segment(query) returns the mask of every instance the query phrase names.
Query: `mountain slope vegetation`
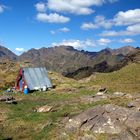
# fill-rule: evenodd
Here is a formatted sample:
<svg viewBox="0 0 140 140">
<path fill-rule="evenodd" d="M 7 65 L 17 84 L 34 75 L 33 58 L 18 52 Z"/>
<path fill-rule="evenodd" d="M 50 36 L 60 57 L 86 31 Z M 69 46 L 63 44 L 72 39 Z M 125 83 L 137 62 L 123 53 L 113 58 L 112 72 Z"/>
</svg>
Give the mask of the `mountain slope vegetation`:
<svg viewBox="0 0 140 140">
<path fill-rule="evenodd" d="M 44 66 L 48 68 L 50 70 L 55 71 L 60 73 L 67 72 L 72 72 L 82 67 L 93 67 L 97 64 L 101 63 L 104 61 L 106 61 L 108 65 L 113 66 L 120 62 L 120 61 L 124 59 L 125 55 L 129 53 L 130 52 L 132 52 L 136 49 L 132 47 L 124 47 L 120 49 L 116 50 L 106 49 L 102 50 L 99 52 L 93 52 L 81 51 L 77 50 L 70 46 L 55 46 L 57 47 L 47 48 L 42 48 L 38 50 L 34 49 L 29 50 L 29 51 L 22 54 L 19 58 L 20 61 L 24 61 L 24 60 L 28 61 L 36 66 Z"/>
<path fill-rule="evenodd" d="M 106 62 L 108 61 L 104 61 L 100 63 L 95 65 L 92 67 L 82 67 L 72 72 L 64 73 L 62 74 L 65 76 L 70 78 L 79 79 L 87 77 L 91 75 L 96 72 L 105 73 L 111 72 L 119 70 L 123 67 L 131 63 L 136 63 L 140 64 L 140 49 L 136 49 L 138 50 L 133 51 L 125 56 L 124 59 L 117 63 L 113 66 L 110 65 Z"/>
<path fill-rule="evenodd" d="M 70 73 L 82 68 L 83 67 L 91 67 L 95 69 L 100 72 L 105 71 L 111 71 L 110 68 L 110 67 L 114 66 L 113 67 L 124 59 L 127 54 L 131 53 L 136 51 L 136 49 L 130 46 L 126 46 L 118 49 L 111 49 L 107 48 L 98 52 L 90 52 L 77 50 L 70 46 L 56 46 L 56 47 L 36 49 L 32 49 L 26 52 L 25 52 L 19 56 L 16 55 L 12 52 L 6 48 L 2 47 L 0 47 L 0 56 L 1 60 L 4 59 L 8 59 L 20 62 L 25 62 L 30 64 L 33 66 L 38 67 L 47 67 L 48 70 L 55 71 L 61 73 Z M 104 65 L 101 64 L 105 64 L 106 62 L 106 69 L 97 68 Z"/>
</svg>

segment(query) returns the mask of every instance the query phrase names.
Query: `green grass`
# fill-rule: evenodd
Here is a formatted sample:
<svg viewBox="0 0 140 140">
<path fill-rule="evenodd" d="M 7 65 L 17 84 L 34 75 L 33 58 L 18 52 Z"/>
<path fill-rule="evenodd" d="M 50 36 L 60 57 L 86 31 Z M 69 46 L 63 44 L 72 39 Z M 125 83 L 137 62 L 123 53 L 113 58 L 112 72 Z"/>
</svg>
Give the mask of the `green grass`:
<svg viewBox="0 0 140 140">
<path fill-rule="evenodd" d="M 86 92 L 82 90 L 82 92 L 70 94 L 55 94 L 52 92 L 44 93 L 38 92 L 31 94 L 24 96 L 26 95 L 17 94 L 13 94 L 14 97 L 20 100 L 17 105 L 11 105 L 3 104 L 5 103 L 0 104 L 0 107 L 5 108 L 5 110 L 9 110 L 9 112 L 7 112 L 7 117 L 6 121 L 4 121 L 3 127 L 0 131 L 2 135 L 1 137 L 6 138 L 11 137 L 14 139 L 28 139 L 26 138 L 33 140 L 43 139 L 48 140 L 57 140 L 60 133 L 64 131 L 64 127 L 62 123 L 60 122 L 67 116 L 72 117 L 80 113 L 81 112 L 94 107 L 98 105 L 110 104 L 111 103 L 118 104 L 119 101 L 119 105 L 125 106 L 124 104 L 128 101 L 124 99 L 103 99 L 103 100 L 91 103 L 85 103 L 79 102 L 80 97 L 83 96 L 87 95 L 91 95 L 91 92 L 84 93 Z M 34 110 L 44 105 L 52 105 L 54 106 L 54 110 L 53 112 L 43 113 L 39 113 Z M 74 135 L 67 135 L 68 139 L 74 140 L 76 137 L 75 133 Z M 100 135 L 96 137 L 100 140 L 103 140 L 104 136 L 105 135 Z"/>
<path fill-rule="evenodd" d="M 64 130 L 64 125 L 60 122 L 67 116 L 72 117 L 87 109 L 92 108 L 98 105 L 111 104 L 119 105 L 126 107 L 127 103 L 132 100 L 124 97 L 122 98 L 112 98 L 104 99 L 100 101 L 91 103 L 84 103 L 79 101 L 83 95 L 83 97 L 91 95 L 95 95 L 100 86 L 107 87 L 109 94 L 118 91 L 129 93 L 136 93 L 140 91 L 140 64 L 131 64 L 116 72 L 108 73 L 97 73 L 94 77 L 90 77 L 90 79 L 87 83 L 86 79 L 80 81 L 76 81 L 66 78 L 59 78 L 55 75 L 57 80 L 56 82 L 54 78 L 54 83 L 57 84 L 57 88 L 47 92 L 36 92 L 32 94 L 24 95 L 19 93 L 15 94 L 13 92 L 12 96 L 19 100 L 17 105 L 1 103 L 0 104 L 1 111 L 3 111 L 3 116 L 5 117 L 3 123 L 0 122 L 0 139 L 5 138 L 11 138 L 11 137 L 15 140 L 21 139 L 36 140 L 57 140 L 60 135 Z M 54 106 L 54 111 L 46 113 L 40 113 L 36 112 L 36 109 L 45 105 Z M 77 138 L 78 134 L 69 135 L 63 138 L 69 140 L 73 140 Z M 105 140 L 107 139 L 106 135 L 95 135 L 97 138 L 97 140 Z M 78 135 L 84 135 L 82 133 Z M 69 90 L 66 89 L 73 89 Z"/>
<path fill-rule="evenodd" d="M 97 73 L 95 78 L 91 79 L 91 82 L 87 84 L 92 85 L 99 85 L 109 88 L 107 89 L 111 92 L 119 91 L 129 93 L 135 93 L 140 91 L 140 64 L 131 64 L 127 66 L 118 71 L 117 71 L 110 73 Z"/>
<path fill-rule="evenodd" d="M 0 107 L 4 107 L 11 111 L 7 114 L 7 118 L 5 122 L 4 123 L 3 129 L 1 131 L 3 135 L 4 138 L 11 137 L 15 139 L 26 139 L 28 136 L 28 139 L 55 139 L 59 133 L 62 126 L 61 121 L 65 116 L 69 116 L 70 117 L 74 116 L 80 112 L 97 105 L 102 105 L 108 103 L 108 101 L 97 102 L 90 104 L 86 104 L 79 103 L 79 98 L 84 95 L 89 95 L 92 93 L 88 92 L 86 94 L 84 90 L 82 92 L 70 94 L 55 94 L 50 92 L 48 93 L 43 93 L 37 92 L 30 95 L 26 95 L 26 96 L 19 94 L 13 94 L 14 97 L 20 100 L 17 105 L 14 105 L 0 104 Z M 36 112 L 35 109 L 44 105 L 53 105 L 55 110 L 53 111 L 55 112 L 44 113 L 40 113 Z M 48 124 L 46 123 L 51 122 L 51 125 L 47 126 L 43 128 L 42 129 L 43 125 Z"/>
</svg>

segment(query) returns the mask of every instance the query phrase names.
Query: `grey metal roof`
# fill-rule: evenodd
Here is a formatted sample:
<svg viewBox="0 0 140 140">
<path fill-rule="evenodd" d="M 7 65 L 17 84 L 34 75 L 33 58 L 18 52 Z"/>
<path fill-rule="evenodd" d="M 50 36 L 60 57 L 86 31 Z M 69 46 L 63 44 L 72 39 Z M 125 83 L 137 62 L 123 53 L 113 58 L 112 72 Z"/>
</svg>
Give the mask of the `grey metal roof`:
<svg viewBox="0 0 140 140">
<path fill-rule="evenodd" d="M 23 68 L 24 75 L 27 85 L 30 90 L 34 90 L 38 88 L 39 89 L 44 87 L 45 86 L 48 88 L 52 87 L 52 85 L 48 77 L 48 74 L 46 68 Z"/>
</svg>

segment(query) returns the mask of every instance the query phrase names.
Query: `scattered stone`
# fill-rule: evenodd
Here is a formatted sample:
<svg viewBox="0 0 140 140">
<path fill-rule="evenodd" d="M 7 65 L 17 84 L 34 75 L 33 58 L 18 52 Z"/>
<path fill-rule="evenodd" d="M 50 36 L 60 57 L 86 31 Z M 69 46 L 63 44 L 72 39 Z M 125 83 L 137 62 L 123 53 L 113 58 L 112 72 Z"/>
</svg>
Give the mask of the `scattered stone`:
<svg viewBox="0 0 140 140">
<path fill-rule="evenodd" d="M 127 107 L 132 108 L 138 110 L 140 110 L 140 99 L 137 99 L 133 101 L 128 103 L 127 106 Z"/>
<path fill-rule="evenodd" d="M 53 107 L 51 106 L 46 105 L 44 106 L 43 106 L 37 109 L 37 112 L 50 112 L 51 111 Z"/>
<path fill-rule="evenodd" d="M 105 88 L 100 88 L 97 94 L 95 95 L 104 95 L 107 91 L 107 89 Z"/>
<path fill-rule="evenodd" d="M 99 95 L 104 95 L 104 92 L 99 92 L 95 94 L 98 95 L 101 96 Z"/>
<path fill-rule="evenodd" d="M 4 102 L 8 104 L 17 104 L 17 100 L 16 102 L 15 98 L 12 98 L 14 97 L 7 95 L 2 96 L 0 98 L 0 102 Z"/>
<path fill-rule="evenodd" d="M 128 106 L 126 107 L 131 108 L 136 106 L 132 103 L 134 102 L 131 102 L 126 105 Z"/>
<path fill-rule="evenodd" d="M 127 94 L 120 92 L 116 92 L 112 94 L 114 95 L 112 96 L 117 97 L 121 97 Z"/>
<path fill-rule="evenodd" d="M 5 95 L 0 97 L 0 102 L 10 101 L 15 100 L 12 96 Z"/>
<path fill-rule="evenodd" d="M 17 101 L 13 100 L 9 101 L 5 101 L 5 103 L 10 104 L 17 104 Z"/>
<path fill-rule="evenodd" d="M 108 90 L 105 88 L 101 88 L 100 87 L 99 92 L 106 92 Z"/>
</svg>

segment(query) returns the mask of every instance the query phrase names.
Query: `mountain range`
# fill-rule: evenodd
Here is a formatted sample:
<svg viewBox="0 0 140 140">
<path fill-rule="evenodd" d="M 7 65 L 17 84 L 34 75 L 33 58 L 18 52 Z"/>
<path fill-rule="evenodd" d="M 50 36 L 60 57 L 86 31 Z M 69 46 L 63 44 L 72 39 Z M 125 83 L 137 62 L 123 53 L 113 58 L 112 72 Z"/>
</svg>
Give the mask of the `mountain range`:
<svg viewBox="0 0 140 140">
<path fill-rule="evenodd" d="M 119 69 L 126 64 L 127 59 L 130 54 L 135 54 L 139 49 L 129 46 L 122 47 L 118 49 L 113 49 L 107 48 L 102 50 L 98 52 L 90 52 L 82 50 L 77 50 L 75 49 L 71 46 L 57 46 L 49 48 L 33 49 L 35 48 L 28 50 L 30 51 L 25 52 L 19 56 L 18 56 L 8 49 L 2 46 L 0 46 L 0 58 L 3 59 L 8 59 L 20 62 L 25 62 L 37 67 L 40 66 L 47 67 L 48 70 L 57 71 L 55 72 L 64 73 L 62 74 L 69 77 L 73 77 L 72 75 L 78 74 L 83 72 L 85 73 L 83 77 L 84 77 L 91 74 L 89 73 L 96 72 L 108 72 L 113 71 Z"/>
<path fill-rule="evenodd" d="M 97 72 L 106 73 L 115 71 L 119 70 L 125 66 L 130 64 L 132 63 L 136 63 L 140 64 L 140 49 L 137 49 L 137 51 L 133 52 L 130 53 L 125 56 L 124 59 L 123 59 L 119 62 L 112 66 L 107 64 L 109 63 L 105 62 L 107 61 L 100 62 L 102 63 L 97 64 L 92 67 L 86 66 L 88 67 L 82 67 L 72 72 L 65 73 L 64 76 L 71 78 L 77 79 L 81 79 L 87 77 L 91 75 L 95 72 Z"/>
<path fill-rule="evenodd" d="M 17 59 L 17 55 L 12 52 L 12 51 L 7 48 L 4 47 L 0 45 L 0 57 L 1 59 L 5 59 L 16 60 Z"/>
</svg>

